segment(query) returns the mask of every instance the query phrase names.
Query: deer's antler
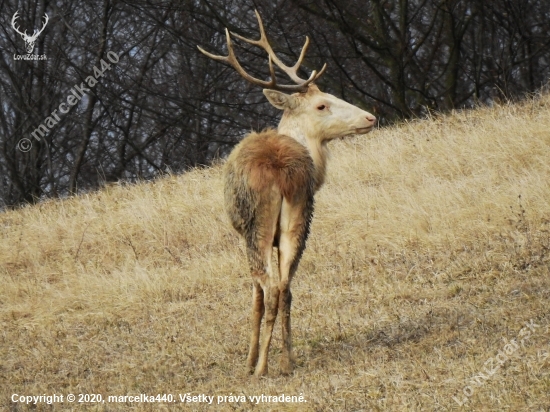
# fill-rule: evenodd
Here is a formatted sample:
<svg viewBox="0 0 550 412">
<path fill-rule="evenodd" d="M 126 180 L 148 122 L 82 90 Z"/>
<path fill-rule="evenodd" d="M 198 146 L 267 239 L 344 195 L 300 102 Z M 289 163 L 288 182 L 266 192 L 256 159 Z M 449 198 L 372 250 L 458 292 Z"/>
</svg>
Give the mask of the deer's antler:
<svg viewBox="0 0 550 412">
<path fill-rule="evenodd" d="M 35 39 L 40 35 L 45 28 L 49 20 L 48 14 L 44 13 L 44 22 L 42 27 L 39 31 L 35 29 L 32 37 Z"/>
<path fill-rule="evenodd" d="M 49 20 L 49 16 L 45 13 L 43 19 L 44 17 L 44 22 L 42 27 L 39 31 L 35 29 L 32 36 L 29 36 L 26 32 L 21 32 L 17 26 L 16 28 L 16 21 L 19 17 L 18 15 L 18 11 L 16 11 L 13 16 L 11 22 L 12 26 L 16 32 L 22 36 L 25 40 L 26 41 L 31 41 L 36 40 L 36 39 L 42 32 L 45 28 Z"/>
<path fill-rule="evenodd" d="M 21 32 L 17 26 L 16 28 L 16 21 L 19 17 L 18 15 L 18 11 L 16 11 L 13 16 L 12 19 L 11 24 L 14 30 L 19 34 L 25 38 L 25 37 L 29 37 L 28 36 L 26 33 L 26 29 L 25 32 Z"/>
<path fill-rule="evenodd" d="M 228 63 L 244 78 L 250 82 L 265 88 L 288 92 L 303 92 L 307 90 L 308 86 L 320 77 L 324 72 L 326 68 L 326 62 L 318 74 L 315 69 L 307 80 L 299 77 L 297 72 L 303 60 L 309 44 L 309 39 L 307 36 L 298 60 L 294 66 L 290 67 L 284 64 L 277 56 L 274 52 L 267 39 L 261 18 L 257 10 L 255 10 L 259 25 L 260 33 L 260 39 L 256 40 L 248 39 L 235 33 L 232 33 L 235 37 L 248 43 L 263 48 L 268 54 L 268 59 L 271 81 L 266 81 L 258 79 L 250 75 L 242 68 L 235 55 L 231 41 L 230 31 L 226 29 L 226 35 L 228 51 L 228 56 L 221 56 L 212 54 L 207 52 L 199 46 L 197 46 L 200 51 L 208 57 L 215 60 Z M 278 84 L 275 75 L 273 64 L 274 63 L 283 71 L 297 84 L 294 85 L 286 85 Z"/>
</svg>

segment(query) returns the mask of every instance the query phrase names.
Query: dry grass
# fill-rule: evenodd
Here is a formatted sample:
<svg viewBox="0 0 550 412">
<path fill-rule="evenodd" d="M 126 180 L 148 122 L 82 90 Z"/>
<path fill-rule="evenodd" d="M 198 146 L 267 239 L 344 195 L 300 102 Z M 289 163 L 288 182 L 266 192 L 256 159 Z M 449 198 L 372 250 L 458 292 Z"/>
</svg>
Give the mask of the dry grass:
<svg viewBox="0 0 550 412">
<path fill-rule="evenodd" d="M 170 393 L 220 395 L 304 395 L 308 403 L 191 405 L 186 410 L 415 411 L 419 410 L 538 411 L 550 409 L 550 329 L 550 96 L 543 96 L 524 103 L 459 113 L 378 131 L 370 135 L 332 143 L 328 182 L 318 195 L 311 237 L 294 284 L 293 328 L 297 367 L 293 377 L 278 376 L 279 327 L 273 342 L 269 377 L 254 383 L 245 372 L 250 288 L 243 243 L 228 225 L 223 209 L 219 166 L 132 186 L 110 186 L 101 191 L 60 201 L 52 201 L 0 214 L 0 410 L 33 409 L 9 402 L 12 393 L 28 395 L 82 393 L 117 395 Z M 489 379 L 476 386 L 470 379 L 483 372 L 484 364 L 505 347 L 504 339 L 520 338 L 520 331 L 531 318 L 539 326 Z M 179 410 L 186 405 L 178 404 L 55 404 L 53 410 Z M 451 398 L 464 399 L 463 387 L 471 396 L 462 408 Z M 37 410 L 52 410 L 50 406 L 38 405 Z"/>
</svg>

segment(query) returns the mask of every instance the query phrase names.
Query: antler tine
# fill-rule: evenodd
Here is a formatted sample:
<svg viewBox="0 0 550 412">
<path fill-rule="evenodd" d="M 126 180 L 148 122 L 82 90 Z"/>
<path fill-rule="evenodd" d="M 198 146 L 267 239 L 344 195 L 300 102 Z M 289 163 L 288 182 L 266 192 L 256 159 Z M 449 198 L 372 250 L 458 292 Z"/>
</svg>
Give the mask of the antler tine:
<svg viewBox="0 0 550 412">
<path fill-rule="evenodd" d="M 304 58 L 309 45 L 309 38 L 310 37 L 306 36 L 306 40 L 303 47 L 302 48 L 300 55 L 297 61 L 293 67 L 291 68 L 295 71 L 297 71 L 301 64 Z"/>
<path fill-rule="evenodd" d="M 327 68 L 327 64 L 325 62 L 323 66 L 321 69 L 317 75 L 316 75 L 314 80 L 318 79 L 319 78 L 323 75 Z"/>
</svg>

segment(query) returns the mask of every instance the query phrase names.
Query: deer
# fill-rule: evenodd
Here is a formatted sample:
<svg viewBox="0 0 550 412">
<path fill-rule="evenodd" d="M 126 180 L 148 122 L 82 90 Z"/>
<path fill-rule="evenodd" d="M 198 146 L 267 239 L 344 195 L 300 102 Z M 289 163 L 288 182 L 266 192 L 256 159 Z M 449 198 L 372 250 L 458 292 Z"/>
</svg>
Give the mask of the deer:
<svg viewBox="0 0 550 412">
<path fill-rule="evenodd" d="M 45 13 L 43 17 L 44 21 L 41 29 L 35 29 L 32 36 L 27 35 L 27 32 L 21 32 L 16 25 L 16 20 L 19 18 L 17 10 L 13 15 L 11 23 L 13 28 L 17 33 L 21 35 L 21 36 L 25 42 L 27 53 L 30 54 L 33 52 L 36 40 L 43 31 L 48 23 L 49 19 L 48 15 Z"/>
<path fill-rule="evenodd" d="M 307 36 L 297 61 L 293 66 L 286 66 L 274 52 L 267 38 L 260 14 L 255 10 L 261 37 L 257 40 L 249 39 L 225 29 L 228 56 L 211 54 L 199 46 L 199 51 L 211 59 L 229 64 L 246 80 L 263 88 L 263 94 L 272 105 L 283 112 L 278 128 L 250 133 L 237 144 L 228 157 L 223 170 L 225 208 L 234 229 L 245 239 L 248 263 L 252 279 L 252 303 L 250 344 L 246 364 L 249 372 L 257 378 L 268 374 L 268 354 L 277 315 L 281 312 L 282 322 L 282 350 L 280 364 L 281 375 L 292 374 L 294 360 L 291 335 L 291 307 L 292 297 L 290 286 L 305 248 L 314 211 L 314 196 L 324 183 L 328 153 L 327 143 L 336 138 L 367 133 L 373 130 L 376 122 L 375 116 L 332 95 L 321 91 L 315 84 L 327 67 L 326 62 L 318 73 L 315 69 L 306 80 L 297 74 L 310 43 Z M 262 80 L 249 75 L 237 60 L 230 35 L 267 52 L 270 80 Z M 288 76 L 294 84 L 281 84 L 277 81 L 273 64 Z M 265 314 L 264 333 L 260 342 L 260 329 Z M 273 263 L 275 248 L 277 252 L 277 268 Z"/>
</svg>

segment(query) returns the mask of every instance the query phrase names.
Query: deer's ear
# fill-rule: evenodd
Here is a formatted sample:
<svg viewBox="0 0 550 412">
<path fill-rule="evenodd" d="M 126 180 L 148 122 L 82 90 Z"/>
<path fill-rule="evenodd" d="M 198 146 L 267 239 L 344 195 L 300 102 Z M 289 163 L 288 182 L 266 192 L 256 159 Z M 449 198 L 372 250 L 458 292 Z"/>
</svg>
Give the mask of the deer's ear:
<svg viewBox="0 0 550 412">
<path fill-rule="evenodd" d="M 289 109 L 294 109 L 297 105 L 297 100 L 295 96 L 290 95 L 283 93 L 279 91 L 268 89 L 263 89 L 263 93 L 267 98 L 270 103 L 275 107 L 282 110 Z"/>
</svg>

